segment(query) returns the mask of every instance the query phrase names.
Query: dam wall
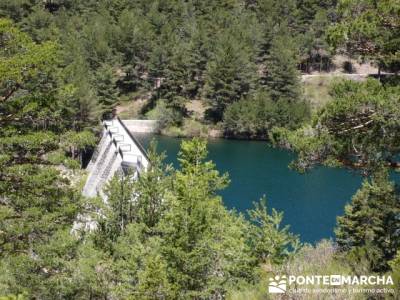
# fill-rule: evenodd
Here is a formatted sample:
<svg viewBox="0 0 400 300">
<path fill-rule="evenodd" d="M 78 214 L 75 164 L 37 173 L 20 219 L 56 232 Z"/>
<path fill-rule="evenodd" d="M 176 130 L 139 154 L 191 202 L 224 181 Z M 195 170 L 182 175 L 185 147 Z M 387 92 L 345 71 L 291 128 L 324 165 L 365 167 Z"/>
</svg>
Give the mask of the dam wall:
<svg viewBox="0 0 400 300">
<path fill-rule="evenodd" d="M 104 199 L 106 199 L 103 189 L 106 183 L 117 173 L 124 174 L 132 172 L 135 179 L 141 172 L 146 170 L 149 164 L 149 160 L 145 150 L 132 134 L 122 120 L 116 118 L 102 122 L 103 130 L 101 139 L 93 154 L 92 158 L 87 167 L 88 177 L 82 192 L 83 196 L 90 197 L 100 196 Z"/>
<path fill-rule="evenodd" d="M 157 120 L 122 120 L 122 121 L 128 129 L 130 132 L 145 133 L 151 133 L 158 132 L 159 128 Z"/>
</svg>

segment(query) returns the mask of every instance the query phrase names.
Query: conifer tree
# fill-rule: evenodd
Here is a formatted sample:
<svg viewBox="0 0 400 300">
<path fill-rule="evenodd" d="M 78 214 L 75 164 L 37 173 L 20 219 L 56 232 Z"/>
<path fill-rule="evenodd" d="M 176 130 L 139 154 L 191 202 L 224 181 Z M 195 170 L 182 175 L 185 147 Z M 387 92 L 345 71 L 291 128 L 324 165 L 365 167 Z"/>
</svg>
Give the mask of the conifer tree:
<svg viewBox="0 0 400 300">
<path fill-rule="evenodd" d="M 65 154 L 61 151 L 59 134 L 64 132 L 65 128 L 63 125 L 71 127 L 71 123 L 61 123 L 58 107 L 60 101 L 57 89 L 64 89 L 58 83 L 57 77 L 58 45 L 52 42 L 47 42 L 40 44 L 34 43 L 30 37 L 18 29 L 8 20 L 0 19 L 0 42 L 3 46 L 0 50 L 0 218 L 0 273 L 7 274 L 0 284 L 5 293 L 21 293 L 29 290 L 32 297 L 42 298 L 41 295 L 49 294 L 50 288 L 43 282 L 44 278 L 55 278 L 50 275 L 59 272 L 59 267 L 49 256 L 49 252 L 43 251 L 47 244 L 72 224 L 80 207 L 80 197 L 75 192 L 67 178 L 60 176 L 60 172 L 55 166 L 63 163 L 66 159 Z M 61 248 L 59 253 L 65 253 Z M 55 160 L 54 156 L 61 158 Z"/>
<path fill-rule="evenodd" d="M 138 273 L 138 284 L 137 288 L 139 297 L 137 297 L 144 300 L 161 299 L 169 299 L 172 295 L 171 290 L 171 286 L 168 280 L 168 275 L 167 264 L 160 252 L 160 240 L 153 238 L 149 240 L 143 261 L 143 267 Z"/>
<path fill-rule="evenodd" d="M 240 232 L 243 228 L 225 209 L 216 193 L 228 183 L 226 175 L 221 176 L 215 168 L 213 163 L 205 161 L 206 155 L 206 143 L 198 139 L 191 141 L 182 142 L 179 158 L 181 169 L 175 173 L 172 194 L 166 194 L 167 210 L 159 225 L 163 238 L 161 246 L 161 250 L 167 262 L 169 279 L 175 290 L 175 298 L 198 297 L 223 297 L 227 288 L 235 282 L 251 277 L 253 273 L 248 271 L 252 266 L 244 236 Z M 243 272 L 238 271 L 239 265 L 243 265 Z M 233 258 L 232 253 L 239 256 Z M 231 239 L 234 235 L 238 238 Z"/>
<path fill-rule="evenodd" d="M 135 208 L 137 216 L 137 221 L 146 225 L 146 226 L 150 231 L 155 230 L 156 225 L 157 225 L 162 217 L 165 210 L 166 209 L 164 199 L 166 196 L 167 192 L 171 187 L 171 177 L 173 173 L 172 165 L 166 165 L 164 161 L 166 157 L 165 152 L 158 153 L 156 141 L 152 140 L 148 149 L 148 156 L 151 163 L 146 172 L 143 172 L 136 182 L 134 187 L 138 195 Z"/>
<path fill-rule="evenodd" d="M 400 213 L 400 205 L 399 196 L 395 189 L 393 182 L 390 182 L 387 170 L 376 171 L 371 180 L 366 179 L 361 187 L 353 197 L 351 203 L 346 205 L 344 215 L 338 218 L 338 226 L 336 230 L 336 239 L 338 244 L 342 250 L 353 250 L 354 255 L 354 249 L 365 247 L 369 253 L 375 253 L 370 262 L 370 268 L 374 271 L 383 271 L 388 269 L 387 262 L 394 258 L 400 246 L 400 221 L 398 217 Z"/>
<path fill-rule="evenodd" d="M 87 53 L 79 35 L 73 27 L 67 29 L 67 37 L 64 43 L 63 60 L 66 65 L 60 73 L 60 80 L 63 86 L 60 92 L 61 103 L 60 107 L 61 113 L 65 119 L 72 123 L 74 130 L 80 130 L 84 129 L 88 126 L 97 125 L 101 115 L 101 106 L 98 100 L 96 91 L 93 86 L 91 81 L 92 75 L 88 61 L 86 59 Z"/>
<path fill-rule="evenodd" d="M 250 58 L 246 46 L 237 42 L 231 31 L 226 31 L 219 36 L 212 56 L 207 65 L 205 78 L 204 94 L 211 105 L 212 109 L 212 117 L 217 121 L 221 120 L 226 107 L 250 93 L 254 87 L 255 82 L 256 70 L 254 62 Z"/>
<path fill-rule="evenodd" d="M 327 104 L 317 115 L 312 128 L 303 128 L 291 133 L 287 137 L 294 150 L 298 150 L 299 154 L 296 165 L 302 168 L 308 168 L 315 164 L 328 163 L 344 164 L 356 168 L 362 168 L 364 174 L 371 173 L 382 164 L 389 164 L 394 167 L 399 164 L 397 154 L 400 148 L 399 137 L 400 116 L 398 108 L 400 103 L 399 92 L 399 86 L 390 84 L 382 85 L 379 81 L 370 79 L 364 82 L 343 81 L 333 85 L 331 92 L 334 100 Z M 310 130 L 314 133 L 309 134 Z"/>
<path fill-rule="evenodd" d="M 282 222 L 283 214 L 278 212 L 274 209 L 272 209 L 272 214 L 268 214 L 265 196 L 258 203 L 254 203 L 254 209 L 250 210 L 249 213 L 250 219 L 253 223 L 249 232 L 251 237 L 250 236 L 251 247 L 255 257 L 262 263 L 268 262 L 281 263 L 286 259 L 293 255 L 300 247 L 300 243 L 298 237 L 290 233 L 288 226 L 280 227 Z"/>
<path fill-rule="evenodd" d="M 115 46 L 118 52 L 122 54 L 122 58 L 123 64 L 122 69 L 125 74 L 124 78 L 122 80 L 122 85 L 127 91 L 136 90 L 143 86 L 148 88 L 143 77 L 148 69 L 149 59 L 156 37 L 151 24 L 147 18 L 143 14 L 140 10 L 136 9 L 129 10 L 125 9 L 119 16 L 116 32 Z"/>
<path fill-rule="evenodd" d="M 339 21 L 328 29 L 327 35 L 328 40 L 332 46 L 337 47 L 345 46 L 350 55 L 359 55 L 373 60 L 377 63 L 379 67 L 385 67 L 393 71 L 398 72 L 400 68 L 400 34 L 398 22 L 398 17 L 400 13 L 400 8 L 397 0 L 385 0 L 381 1 L 369 0 L 364 0 L 360 1 L 354 0 L 339 0 L 337 8 L 337 13 L 339 16 Z"/>
<path fill-rule="evenodd" d="M 117 80 L 112 68 L 112 67 L 106 64 L 102 64 L 96 71 L 94 78 L 94 86 L 97 92 L 98 100 L 101 106 L 103 111 L 103 115 L 109 115 L 112 111 L 115 106 L 116 106 L 118 98 L 118 89 L 116 85 Z"/>
<path fill-rule="evenodd" d="M 189 67 L 189 61 L 192 59 L 187 45 L 180 43 L 172 49 L 172 53 L 165 71 L 163 80 L 159 92 L 160 97 L 166 100 L 167 106 L 184 115 L 186 112 L 185 104 L 189 101 L 190 91 L 191 71 Z"/>
<path fill-rule="evenodd" d="M 268 91 L 272 98 L 272 99 L 276 101 L 280 99 L 292 102 L 299 101 L 301 96 L 300 89 L 299 73 L 297 70 L 297 53 L 296 53 L 293 39 L 283 30 L 280 34 L 276 35 L 272 41 L 268 57 L 266 61 L 266 75 L 263 83 L 268 87 Z"/>
</svg>

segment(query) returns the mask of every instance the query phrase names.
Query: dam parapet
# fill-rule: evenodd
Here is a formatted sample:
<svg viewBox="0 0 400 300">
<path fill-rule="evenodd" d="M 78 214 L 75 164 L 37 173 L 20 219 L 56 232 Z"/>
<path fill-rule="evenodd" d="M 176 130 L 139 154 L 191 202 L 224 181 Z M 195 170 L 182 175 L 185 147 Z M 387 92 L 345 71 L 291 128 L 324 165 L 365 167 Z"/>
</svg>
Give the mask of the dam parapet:
<svg viewBox="0 0 400 300">
<path fill-rule="evenodd" d="M 101 139 L 93 154 L 92 158 L 87 167 L 87 170 L 89 174 L 85 185 L 83 189 L 82 194 L 87 197 L 94 197 L 99 195 L 104 199 L 106 199 L 103 189 L 105 185 L 116 173 L 125 174 L 132 172 L 135 179 L 141 172 L 146 170 L 149 164 L 149 160 L 145 150 L 128 129 L 124 122 L 117 117 L 111 120 L 102 121 L 103 130 Z"/>
</svg>

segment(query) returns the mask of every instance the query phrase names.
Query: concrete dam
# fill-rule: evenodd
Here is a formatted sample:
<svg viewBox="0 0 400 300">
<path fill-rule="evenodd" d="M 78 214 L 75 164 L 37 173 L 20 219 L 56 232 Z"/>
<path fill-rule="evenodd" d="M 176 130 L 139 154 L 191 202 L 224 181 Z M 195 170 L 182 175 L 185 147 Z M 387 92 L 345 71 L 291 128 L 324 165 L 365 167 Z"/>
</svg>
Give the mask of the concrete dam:
<svg viewBox="0 0 400 300">
<path fill-rule="evenodd" d="M 101 139 L 87 167 L 87 170 L 89 174 L 85 185 L 82 194 L 87 197 L 101 196 L 104 200 L 107 198 L 103 190 L 107 182 L 116 174 L 125 175 L 129 172 L 132 174 L 134 179 L 141 175 L 139 174 L 146 170 L 149 164 L 149 160 L 145 150 L 132 134 L 124 121 L 117 117 L 111 120 L 102 121 L 103 130 Z M 149 133 L 149 122 L 146 123 L 145 131 Z M 134 120 L 129 120 L 131 126 L 136 126 Z"/>
</svg>

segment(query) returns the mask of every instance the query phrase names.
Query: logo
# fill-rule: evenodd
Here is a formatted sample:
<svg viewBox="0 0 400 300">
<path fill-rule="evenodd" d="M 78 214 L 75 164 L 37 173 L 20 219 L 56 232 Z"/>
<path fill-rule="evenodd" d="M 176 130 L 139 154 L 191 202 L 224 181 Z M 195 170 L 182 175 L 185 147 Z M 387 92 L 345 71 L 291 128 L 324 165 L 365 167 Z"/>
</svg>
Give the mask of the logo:
<svg viewBox="0 0 400 300">
<path fill-rule="evenodd" d="M 384 293 L 395 291 L 392 289 L 384 288 L 380 287 L 377 289 L 372 286 L 377 285 L 389 285 L 393 286 L 394 284 L 393 280 L 391 276 L 367 275 L 354 276 L 350 275 L 300 275 L 296 276 L 292 275 L 277 275 L 269 278 L 268 288 L 268 292 L 274 294 L 285 294 L 288 290 L 291 294 L 294 291 L 298 293 L 299 291 L 303 293 L 323 290 L 325 286 L 333 286 L 334 292 L 340 292 L 349 290 L 355 293 L 365 291 L 369 292 L 377 290 Z M 297 288 L 290 288 L 294 283 Z M 306 287 L 312 285 L 317 285 L 313 288 Z M 307 286 L 303 287 L 298 288 L 297 286 Z M 330 291 L 330 289 L 324 289 Z"/>
<path fill-rule="evenodd" d="M 342 276 L 340 275 L 330 275 L 330 285 L 333 286 L 340 286 L 342 283 Z"/>
<path fill-rule="evenodd" d="M 278 275 L 273 278 L 269 278 L 269 284 L 268 289 L 269 293 L 276 293 L 274 294 L 280 293 L 284 293 L 286 292 L 287 284 L 286 276 L 285 275 L 281 276 L 278 276 Z"/>
</svg>

